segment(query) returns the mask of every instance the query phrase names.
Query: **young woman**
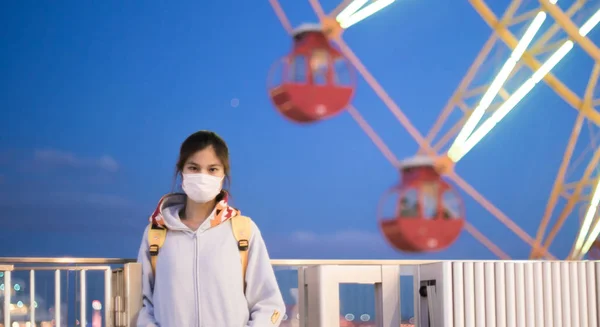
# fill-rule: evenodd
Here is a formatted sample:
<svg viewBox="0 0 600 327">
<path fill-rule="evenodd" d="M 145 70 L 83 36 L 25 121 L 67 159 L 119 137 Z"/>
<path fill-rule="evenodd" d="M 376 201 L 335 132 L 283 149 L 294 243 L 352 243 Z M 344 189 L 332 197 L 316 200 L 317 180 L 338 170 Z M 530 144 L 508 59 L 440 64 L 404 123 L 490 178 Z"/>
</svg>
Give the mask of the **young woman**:
<svg viewBox="0 0 600 327">
<path fill-rule="evenodd" d="M 163 197 L 151 218 L 151 225 L 146 229 L 137 260 L 142 264 L 143 278 L 143 308 L 138 315 L 137 327 L 159 326 L 164 327 L 255 327 L 279 326 L 285 313 L 285 307 L 264 242 L 256 225 L 252 221 L 248 226 L 251 235 L 247 243 L 247 265 L 242 264 L 240 244 L 234 234 L 232 220 L 241 213 L 227 204 L 227 192 L 222 189 L 224 180 L 229 181 L 230 171 L 229 155 L 226 143 L 215 132 L 201 131 L 190 135 L 181 146 L 175 173 L 182 178 L 182 188 L 186 194 L 170 194 Z M 163 238 L 159 232 L 164 230 Z"/>
</svg>

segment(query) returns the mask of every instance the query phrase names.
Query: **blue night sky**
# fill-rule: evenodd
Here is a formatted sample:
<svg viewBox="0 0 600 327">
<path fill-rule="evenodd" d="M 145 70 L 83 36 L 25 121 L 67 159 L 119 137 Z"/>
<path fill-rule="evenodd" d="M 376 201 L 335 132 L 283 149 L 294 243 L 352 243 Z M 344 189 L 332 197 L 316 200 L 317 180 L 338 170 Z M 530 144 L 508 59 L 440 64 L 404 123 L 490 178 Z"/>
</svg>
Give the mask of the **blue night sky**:
<svg viewBox="0 0 600 327">
<path fill-rule="evenodd" d="M 179 146 L 188 134 L 203 128 L 217 131 L 228 143 L 232 154 L 233 203 L 258 223 L 274 258 L 430 259 L 439 258 L 494 258 L 493 254 L 465 232 L 448 251 L 414 256 L 391 250 L 379 236 L 375 210 L 383 192 L 398 181 L 398 174 L 347 113 L 315 125 L 299 126 L 284 120 L 271 105 L 266 88 L 267 73 L 272 64 L 289 51 L 291 43 L 267 1 L 64 1 L 59 3 L 21 0 L 1 4 L 0 103 L 3 116 L 0 132 L 0 252 L 2 256 L 52 256 L 135 257 L 147 219 L 159 197 L 172 189 L 174 165 Z M 467 1 L 403 0 L 352 27 L 343 35 L 348 44 L 423 134 L 430 128 L 491 32 Z M 542 82 L 502 123 L 456 166 L 460 175 L 533 236 L 534 236 L 577 113 Z M 415 154 L 417 145 L 363 80 L 359 80 L 354 104 L 399 158 Z M 527 258 L 529 247 L 465 194 L 467 219 L 513 258 Z M 578 46 L 555 70 L 557 76 L 581 96 L 593 62 Z M 294 25 L 316 19 L 307 1 L 285 0 L 281 3 Z M 577 228 L 578 208 L 558 237 L 551 250 L 564 258 L 570 249 Z M 478 79 L 480 84 L 490 80 L 510 51 L 499 45 L 497 59 L 492 59 Z M 576 20 L 579 24 L 599 7 L 590 4 Z M 589 142 L 587 126 L 575 153 L 581 153 Z M 509 1 L 494 1 L 493 11 L 500 13 Z M 326 12 L 334 8 L 337 3 L 324 0 Z M 456 112 L 450 119 L 450 126 L 461 117 Z M 586 161 L 570 177 L 576 179 Z M 589 35 L 598 44 L 600 32 Z M 231 99 L 239 99 L 238 107 L 231 106 Z M 515 34 L 524 27 L 514 26 Z M 573 0 L 565 0 L 563 9 Z"/>
</svg>

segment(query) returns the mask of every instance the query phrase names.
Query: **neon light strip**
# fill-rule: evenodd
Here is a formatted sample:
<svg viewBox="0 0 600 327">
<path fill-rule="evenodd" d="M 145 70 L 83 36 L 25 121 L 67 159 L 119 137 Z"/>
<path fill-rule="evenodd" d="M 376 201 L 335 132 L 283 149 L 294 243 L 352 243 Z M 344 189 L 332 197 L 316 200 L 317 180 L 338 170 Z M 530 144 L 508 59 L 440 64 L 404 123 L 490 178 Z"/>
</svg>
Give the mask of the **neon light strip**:
<svg viewBox="0 0 600 327">
<path fill-rule="evenodd" d="M 374 14 L 396 1 L 394 0 L 378 0 L 371 3 L 366 7 L 361 9 L 362 6 L 366 4 L 369 0 L 356 0 L 351 3 L 341 12 L 336 17 L 336 19 L 342 28 L 347 28 L 353 25 Z"/>
<path fill-rule="evenodd" d="M 336 16 L 336 20 L 340 23 L 345 20 L 349 18 L 352 14 L 356 13 L 360 8 L 366 4 L 369 0 L 355 0 L 352 2 L 346 7 Z"/>
<path fill-rule="evenodd" d="M 540 11 L 529 26 L 524 35 L 515 48 L 487 90 L 459 133 L 449 150 L 449 156 L 455 163 L 459 159 L 453 160 L 459 156 L 457 152 L 461 148 L 475 129 L 483 117 L 486 111 L 491 105 L 494 99 L 500 91 L 503 85 L 505 84 L 514 68 L 540 29 L 547 17 L 546 12 Z"/>
<path fill-rule="evenodd" d="M 462 145 L 454 148 L 452 152 L 449 151 L 448 155 L 455 163 L 459 160 L 466 154 L 506 116 L 554 67 L 571 51 L 574 46 L 574 41 L 568 40 L 533 74 L 531 78 L 526 81 L 517 91 L 496 110 L 492 116 L 485 121 Z M 580 34 L 585 37 L 600 21 L 600 9 L 578 30 Z"/>
<path fill-rule="evenodd" d="M 573 252 L 574 256 L 579 253 L 578 257 L 580 258 L 588 252 L 594 242 L 600 234 L 600 222 L 597 222 L 591 232 L 588 238 L 584 243 L 585 236 L 587 236 L 592 223 L 596 214 L 598 205 L 600 204 L 600 177 L 597 183 L 593 194 L 592 199 L 584 217 L 585 217 L 578 235 Z"/>
</svg>

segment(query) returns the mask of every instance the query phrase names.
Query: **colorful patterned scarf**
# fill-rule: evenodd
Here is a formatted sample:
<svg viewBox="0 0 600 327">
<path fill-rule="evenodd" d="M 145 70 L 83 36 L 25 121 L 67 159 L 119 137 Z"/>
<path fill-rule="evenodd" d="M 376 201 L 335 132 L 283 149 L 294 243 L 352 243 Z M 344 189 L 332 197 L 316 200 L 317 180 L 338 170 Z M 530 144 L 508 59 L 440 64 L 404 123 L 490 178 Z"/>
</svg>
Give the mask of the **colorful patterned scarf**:
<svg viewBox="0 0 600 327">
<path fill-rule="evenodd" d="M 242 214 L 239 210 L 228 205 L 228 194 L 226 191 L 222 191 L 220 195 L 221 200 L 217 202 L 215 208 L 210 216 L 210 228 L 215 227 L 231 218 Z M 187 196 L 182 193 L 170 193 L 161 198 L 156 208 L 150 217 L 149 220 L 153 225 L 165 228 L 166 227 L 162 213 L 163 206 L 169 202 L 174 201 L 177 203 L 185 203 Z"/>
</svg>

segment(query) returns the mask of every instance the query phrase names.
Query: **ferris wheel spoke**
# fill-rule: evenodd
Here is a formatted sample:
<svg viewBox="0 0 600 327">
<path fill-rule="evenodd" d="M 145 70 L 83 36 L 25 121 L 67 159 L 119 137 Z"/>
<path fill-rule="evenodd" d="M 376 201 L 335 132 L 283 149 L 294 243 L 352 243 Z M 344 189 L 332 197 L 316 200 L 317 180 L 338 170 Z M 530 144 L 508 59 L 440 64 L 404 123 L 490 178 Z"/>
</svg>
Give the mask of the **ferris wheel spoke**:
<svg viewBox="0 0 600 327">
<path fill-rule="evenodd" d="M 316 14 L 319 19 L 320 20 L 322 21 L 325 16 L 326 18 L 326 15 L 323 9 L 318 0 L 309 0 L 309 2 Z"/>
<path fill-rule="evenodd" d="M 467 222 L 465 222 L 465 230 L 470 233 L 473 237 L 486 247 L 499 258 L 502 260 L 511 260 L 510 256 L 503 251 L 486 237 L 478 230 L 474 226 Z"/>
<path fill-rule="evenodd" d="M 426 149 L 428 155 L 433 157 L 437 156 L 430 144 L 426 142 L 425 138 L 423 136 L 416 128 L 396 103 L 392 99 L 378 82 L 341 38 L 334 41 L 338 46 L 340 50 L 347 60 L 349 60 L 352 64 L 380 98 L 409 134 L 417 143 L 422 148 Z"/>
<path fill-rule="evenodd" d="M 398 159 L 384 142 L 356 109 L 354 106 L 350 105 L 347 109 L 348 112 L 355 121 L 359 126 L 377 147 L 387 160 L 396 168 L 400 167 L 400 162 Z"/>
<path fill-rule="evenodd" d="M 269 0 L 269 1 L 275 12 L 282 25 L 288 34 L 291 34 L 293 30 L 292 26 L 288 18 L 282 8 L 278 0 Z"/>
<path fill-rule="evenodd" d="M 535 242 L 533 238 L 529 235 L 499 209 L 493 205 L 493 204 L 477 191 L 469 184 L 454 172 L 450 172 L 447 176 L 451 179 L 462 189 L 502 223 L 524 241 L 531 246 L 534 246 Z M 545 256 L 550 259 L 556 259 L 551 253 L 546 250 L 545 252 Z"/>
</svg>

